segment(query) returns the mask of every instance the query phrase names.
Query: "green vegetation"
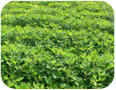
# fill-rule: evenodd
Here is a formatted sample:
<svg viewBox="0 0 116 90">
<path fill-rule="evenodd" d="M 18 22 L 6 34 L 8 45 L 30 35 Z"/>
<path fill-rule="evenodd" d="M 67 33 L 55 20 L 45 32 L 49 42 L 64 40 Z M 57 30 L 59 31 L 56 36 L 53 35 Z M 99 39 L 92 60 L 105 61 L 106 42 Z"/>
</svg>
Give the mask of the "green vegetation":
<svg viewBox="0 0 116 90">
<path fill-rule="evenodd" d="M 9 3 L 3 8 L 1 16 L 1 49 L 2 79 L 5 84 L 9 87 L 18 89 L 28 89 L 32 88 L 37 89 L 87 89 L 104 88 L 108 86 L 112 82 L 114 75 L 114 14 L 111 6 L 104 2 L 100 1 L 67 1 L 63 2 L 49 1 L 34 2 L 15 1 Z"/>
</svg>

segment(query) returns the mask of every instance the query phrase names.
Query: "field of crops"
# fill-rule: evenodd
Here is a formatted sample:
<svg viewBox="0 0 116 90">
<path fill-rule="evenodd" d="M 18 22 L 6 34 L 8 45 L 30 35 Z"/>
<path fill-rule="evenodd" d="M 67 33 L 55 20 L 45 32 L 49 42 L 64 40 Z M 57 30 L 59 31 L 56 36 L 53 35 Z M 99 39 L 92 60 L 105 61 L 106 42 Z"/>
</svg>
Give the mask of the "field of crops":
<svg viewBox="0 0 116 90">
<path fill-rule="evenodd" d="M 1 66 L 2 72 L 1 70 L 2 78 L 4 84 L 11 88 L 22 89 L 82 89 L 87 89 L 104 88 L 108 86 L 112 82 L 114 75 L 114 13 L 110 5 L 104 2 L 100 1 L 64 1 L 59 2 L 53 1 L 39 1 L 41 2 L 35 1 L 30 2 L 18 1 L 13 1 L 4 6 L 1 13 Z"/>
</svg>

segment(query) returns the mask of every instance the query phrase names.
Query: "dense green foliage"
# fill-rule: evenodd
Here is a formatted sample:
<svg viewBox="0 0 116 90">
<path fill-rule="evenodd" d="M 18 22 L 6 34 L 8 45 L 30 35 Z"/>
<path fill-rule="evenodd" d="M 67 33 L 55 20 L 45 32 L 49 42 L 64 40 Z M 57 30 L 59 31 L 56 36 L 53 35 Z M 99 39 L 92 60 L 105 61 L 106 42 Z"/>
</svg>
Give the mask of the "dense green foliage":
<svg viewBox="0 0 116 90">
<path fill-rule="evenodd" d="M 74 1 L 57 2 L 53 1 L 49 2 L 48 1 L 44 2 L 45 1 L 39 2 L 21 2 L 15 1 L 17 2 L 11 2 L 6 5 L 5 6 L 2 11 L 1 18 L 2 27 L 1 28 L 1 49 L 2 77 L 3 81 L 8 87 L 15 88 L 25 88 L 46 89 L 44 88 L 51 89 L 55 89 L 68 88 L 75 89 L 100 88 L 104 88 L 108 86 L 112 82 L 114 75 L 114 18 L 114 14 L 112 8 L 107 3 L 99 1 L 84 2 Z"/>
</svg>

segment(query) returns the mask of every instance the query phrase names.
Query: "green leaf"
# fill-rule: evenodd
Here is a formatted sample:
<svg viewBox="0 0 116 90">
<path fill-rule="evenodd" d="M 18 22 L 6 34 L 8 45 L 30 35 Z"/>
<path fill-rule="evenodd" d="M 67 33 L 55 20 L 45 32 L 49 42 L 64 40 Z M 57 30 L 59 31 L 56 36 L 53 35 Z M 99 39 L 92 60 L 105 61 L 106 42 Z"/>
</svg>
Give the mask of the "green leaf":
<svg viewBox="0 0 116 90">
<path fill-rule="evenodd" d="M 6 74 L 4 77 L 5 80 L 8 80 L 8 76 Z"/>
<path fill-rule="evenodd" d="M 15 80 L 18 82 L 24 79 L 24 77 L 20 77 Z"/>
</svg>

